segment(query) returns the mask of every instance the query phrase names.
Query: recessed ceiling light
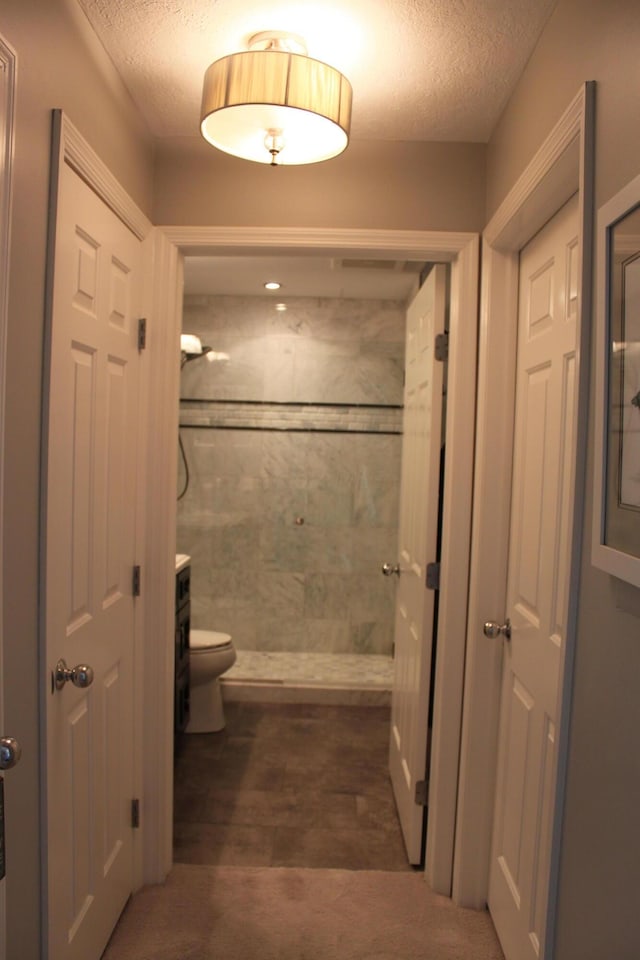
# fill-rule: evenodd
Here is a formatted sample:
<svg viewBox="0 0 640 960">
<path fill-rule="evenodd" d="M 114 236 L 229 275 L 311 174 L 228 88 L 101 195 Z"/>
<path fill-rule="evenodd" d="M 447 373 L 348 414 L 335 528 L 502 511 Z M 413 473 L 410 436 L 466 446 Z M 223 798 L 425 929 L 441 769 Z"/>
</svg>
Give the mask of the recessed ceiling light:
<svg viewBox="0 0 640 960">
<path fill-rule="evenodd" d="M 264 284 L 265 289 L 270 290 L 276 290 L 280 289 L 281 285 L 279 282 L 273 281 L 269 281 Z"/>
</svg>

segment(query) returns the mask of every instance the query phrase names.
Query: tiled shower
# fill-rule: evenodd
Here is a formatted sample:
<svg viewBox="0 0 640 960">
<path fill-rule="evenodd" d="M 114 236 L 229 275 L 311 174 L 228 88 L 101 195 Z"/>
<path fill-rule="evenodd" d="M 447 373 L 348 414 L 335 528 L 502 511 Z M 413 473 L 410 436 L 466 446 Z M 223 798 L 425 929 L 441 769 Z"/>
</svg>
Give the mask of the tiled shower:
<svg viewBox="0 0 640 960">
<path fill-rule="evenodd" d="M 214 296 L 185 296 L 183 329 L 211 347 L 210 355 L 184 367 L 181 377 L 180 425 L 189 473 L 188 489 L 178 504 L 177 549 L 192 556 L 192 626 L 231 633 L 239 659 L 227 678 L 288 683 L 323 682 L 333 685 L 387 684 L 391 676 L 395 583 L 381 575 L 381 564 L 396 559 L 401 440 L 405 307 L 401 301 L 351 299 Z M 187 474 L 181 461 L 177 487 L 184 489 Z"/>
</svg>

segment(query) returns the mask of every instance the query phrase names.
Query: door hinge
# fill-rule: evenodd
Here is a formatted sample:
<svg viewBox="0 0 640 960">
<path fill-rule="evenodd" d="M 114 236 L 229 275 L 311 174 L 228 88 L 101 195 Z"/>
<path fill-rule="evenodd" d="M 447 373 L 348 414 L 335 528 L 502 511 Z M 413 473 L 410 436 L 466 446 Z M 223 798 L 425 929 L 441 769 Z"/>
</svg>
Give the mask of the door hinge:
<svg viewBox="0 0 640 960">
<path fill-rule="evenodd" d="M 131 802 L 131 825 L 133 829 L 138 829 L 140 826 L 140 802 L 138 798 L 134 798 Z"/>
<path fill-rule="evenodd" d="M 426 565 L 426 588 L 433 590 L 440 590 L 440 562 L 433 562 Z"/>
<path fill-rule="evenodd" d="M 422 806 L 428 806 L 428 780 L 422 780 L 415 783 L 415 804 Z"/>
<path fill-rule="evenodd" d="M 447 333 L 441 333 L 436 335 L 435 340 L 435 359 L 438 361 L 445 361 L 448 359 L 449 341 L 449 337 Z"/>
<path fill-rule="evenodd" d="M 140 565 L 136 565 L 133 567 L 132 582 L 132 592 L 134 597 L 140 596 L 141 592 L 141 569 Z"/>
<path fill-rule="evenodd" d="M 146 349 L 147 327 L 147 318 L 138 318 L 138 336 L 137 341 L 138 351 L 140 352 Z"/>
</svg>

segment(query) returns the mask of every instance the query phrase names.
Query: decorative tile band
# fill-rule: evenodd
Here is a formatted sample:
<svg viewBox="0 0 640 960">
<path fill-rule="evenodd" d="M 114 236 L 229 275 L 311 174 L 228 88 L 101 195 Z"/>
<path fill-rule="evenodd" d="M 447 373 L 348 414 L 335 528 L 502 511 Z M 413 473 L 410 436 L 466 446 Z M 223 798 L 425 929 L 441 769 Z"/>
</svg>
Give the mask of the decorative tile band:
<svg viewBox="0 0 640 960">
<path fill-rule="evenodd" d="M 186 400 L 180 402 L 180 426 L 196 428 L 281 431 L 386 434 L 402 434 L 402 408 L 397 406 L 334 404 L 248 402 L 238 401 L 204 401 Z"/>
</svg>

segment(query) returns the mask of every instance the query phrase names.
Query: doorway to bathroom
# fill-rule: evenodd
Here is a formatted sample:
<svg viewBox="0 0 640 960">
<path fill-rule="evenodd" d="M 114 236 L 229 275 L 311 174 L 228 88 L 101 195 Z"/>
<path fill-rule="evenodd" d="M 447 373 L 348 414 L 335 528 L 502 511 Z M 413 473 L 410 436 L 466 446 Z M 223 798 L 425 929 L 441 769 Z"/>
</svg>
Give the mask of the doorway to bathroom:
<svg viewBox="0 0 640 960">
<path fill-rule="evenodd" d="M 196 335 L 210 349 L 198 363 L 185 365 L 180 384 L 180 435 L 184 456 L 179 461 L 177 551 L 192 556 L 191 625 L 230 633 L 239 656 L 223 680 L 225 699 L 306 700 L 340 703 L 388 704 L 392 679 L 395 583 L 381 575 L 382 564 L 396 561 L 400 466 L 406 305 L 426 268 L 424 262 L 325 258 L 218 258 L 186 258 L 183 333 Z M 281 283 L 279 290 L 264 290 L 268 281 Z"/>
<path fill-rule="evenodd" d="M 397 580 L 380 574 L 397 562 L 406 310 L 431 267 L 423 261 L 317 258 L 186 258 L 183 327 L 184 352 L 180 388 L 180 448 L 177 550 L 191 557 L 191 625 L 232 635 L 239 657 L 221 680 L 227 712 L 233 702 L 357 705 L 355 722 L 364 729 L 373 715 L 363 707 L 380 707 L 374 726 L 379 732 L 381 718 L 389 728 Z M 176 837 L 179 842 L 197 840 L 197 856 L 202 856 L 201 826 L 177 819 Z M 178 764 L 198 766 L 198 745 L 190 738 Z M 181 774 L 176 776 L 178 818 L 185 809 Z M 216 756 L 216 782 L 226 781 L 227 765 Z M 310 738 L 318 717 L 306 717 L 311 752 L 321 747 Z M 385 748 L 379 772 L 389 791 Z M 358 757 L 374 769 L 361 744 Z M 226 847 L 207 856 L 234 856 Z M 211 810 L 207 816 L 222 817 L 225 808 Z M 425 776 L 424 743 L 419 779 Z M 231 728 L 240 722 L 234 711 Z M 299 772 L 293 763 L 290 779 Z M 448 286 L 443 266 L 443 290 Z"/>
<path fill-rule="evenodd" d="M 461 709 L 466 630 L 466 606 L 460 602 L 468 577 L 473 449 L 473 424 L 468 415 L 475 401 L 476 332 L 479 237 L 472 234 L 305 229 L 215 228 L 164 227 L 158 238 L 158 256 L 166 266 L 159 275 L 164 296 L 158 300 L 158 308 L 167 319 L 160 348 L 163 376 L 153 388 L 152 405 L 166 411 L 167 422 L 177 421 L 177 401 L 171 408 L 166 401 L 179 396 L 175 357 L 176 345 L 182 326 L 182 258 L 202 255 L 220 257 L 265 254 L 278 257 L 305 257 L 324 256 L 372 259 L 399 259 L 450 263 L 451 279 L 449 375 L 447 433 L 447 468 L 444 486 L 440 604 L 438 620 L 446 645 L 436 667 L 431 773 L 429 788 L 429 829 L 426 842 L 425 875 L 434 890 L 450 894 L 452 886 Z M 171 500 L 165 498 L 163 512 L 157 514 L 156 541 L 175 547 L 175 488 Z M 157 459 L 175 464 L 175 433 L 157 436 Z M 149 557 L 151 577 L 156 574 L 162 583 L 168 575 L 158 548 Z M 170 797 L 163 792 L 162 838 L 170 837 Z M 161 630 L 171 614 L 163 608 L 154 619 L 154 630 Z M 161 664 L 153 673 L 164 684 L 166 675 Z M 427 721 L 417 708 L 414 721 L 419 724 Z M 173 290 L 180 290 L 180 303 L 172 302 Z M 157 740 L 155 728 L 149 725 L 149 736 Z M 172 778 L 160 778 L 168 787 Z"/>
</svg>

